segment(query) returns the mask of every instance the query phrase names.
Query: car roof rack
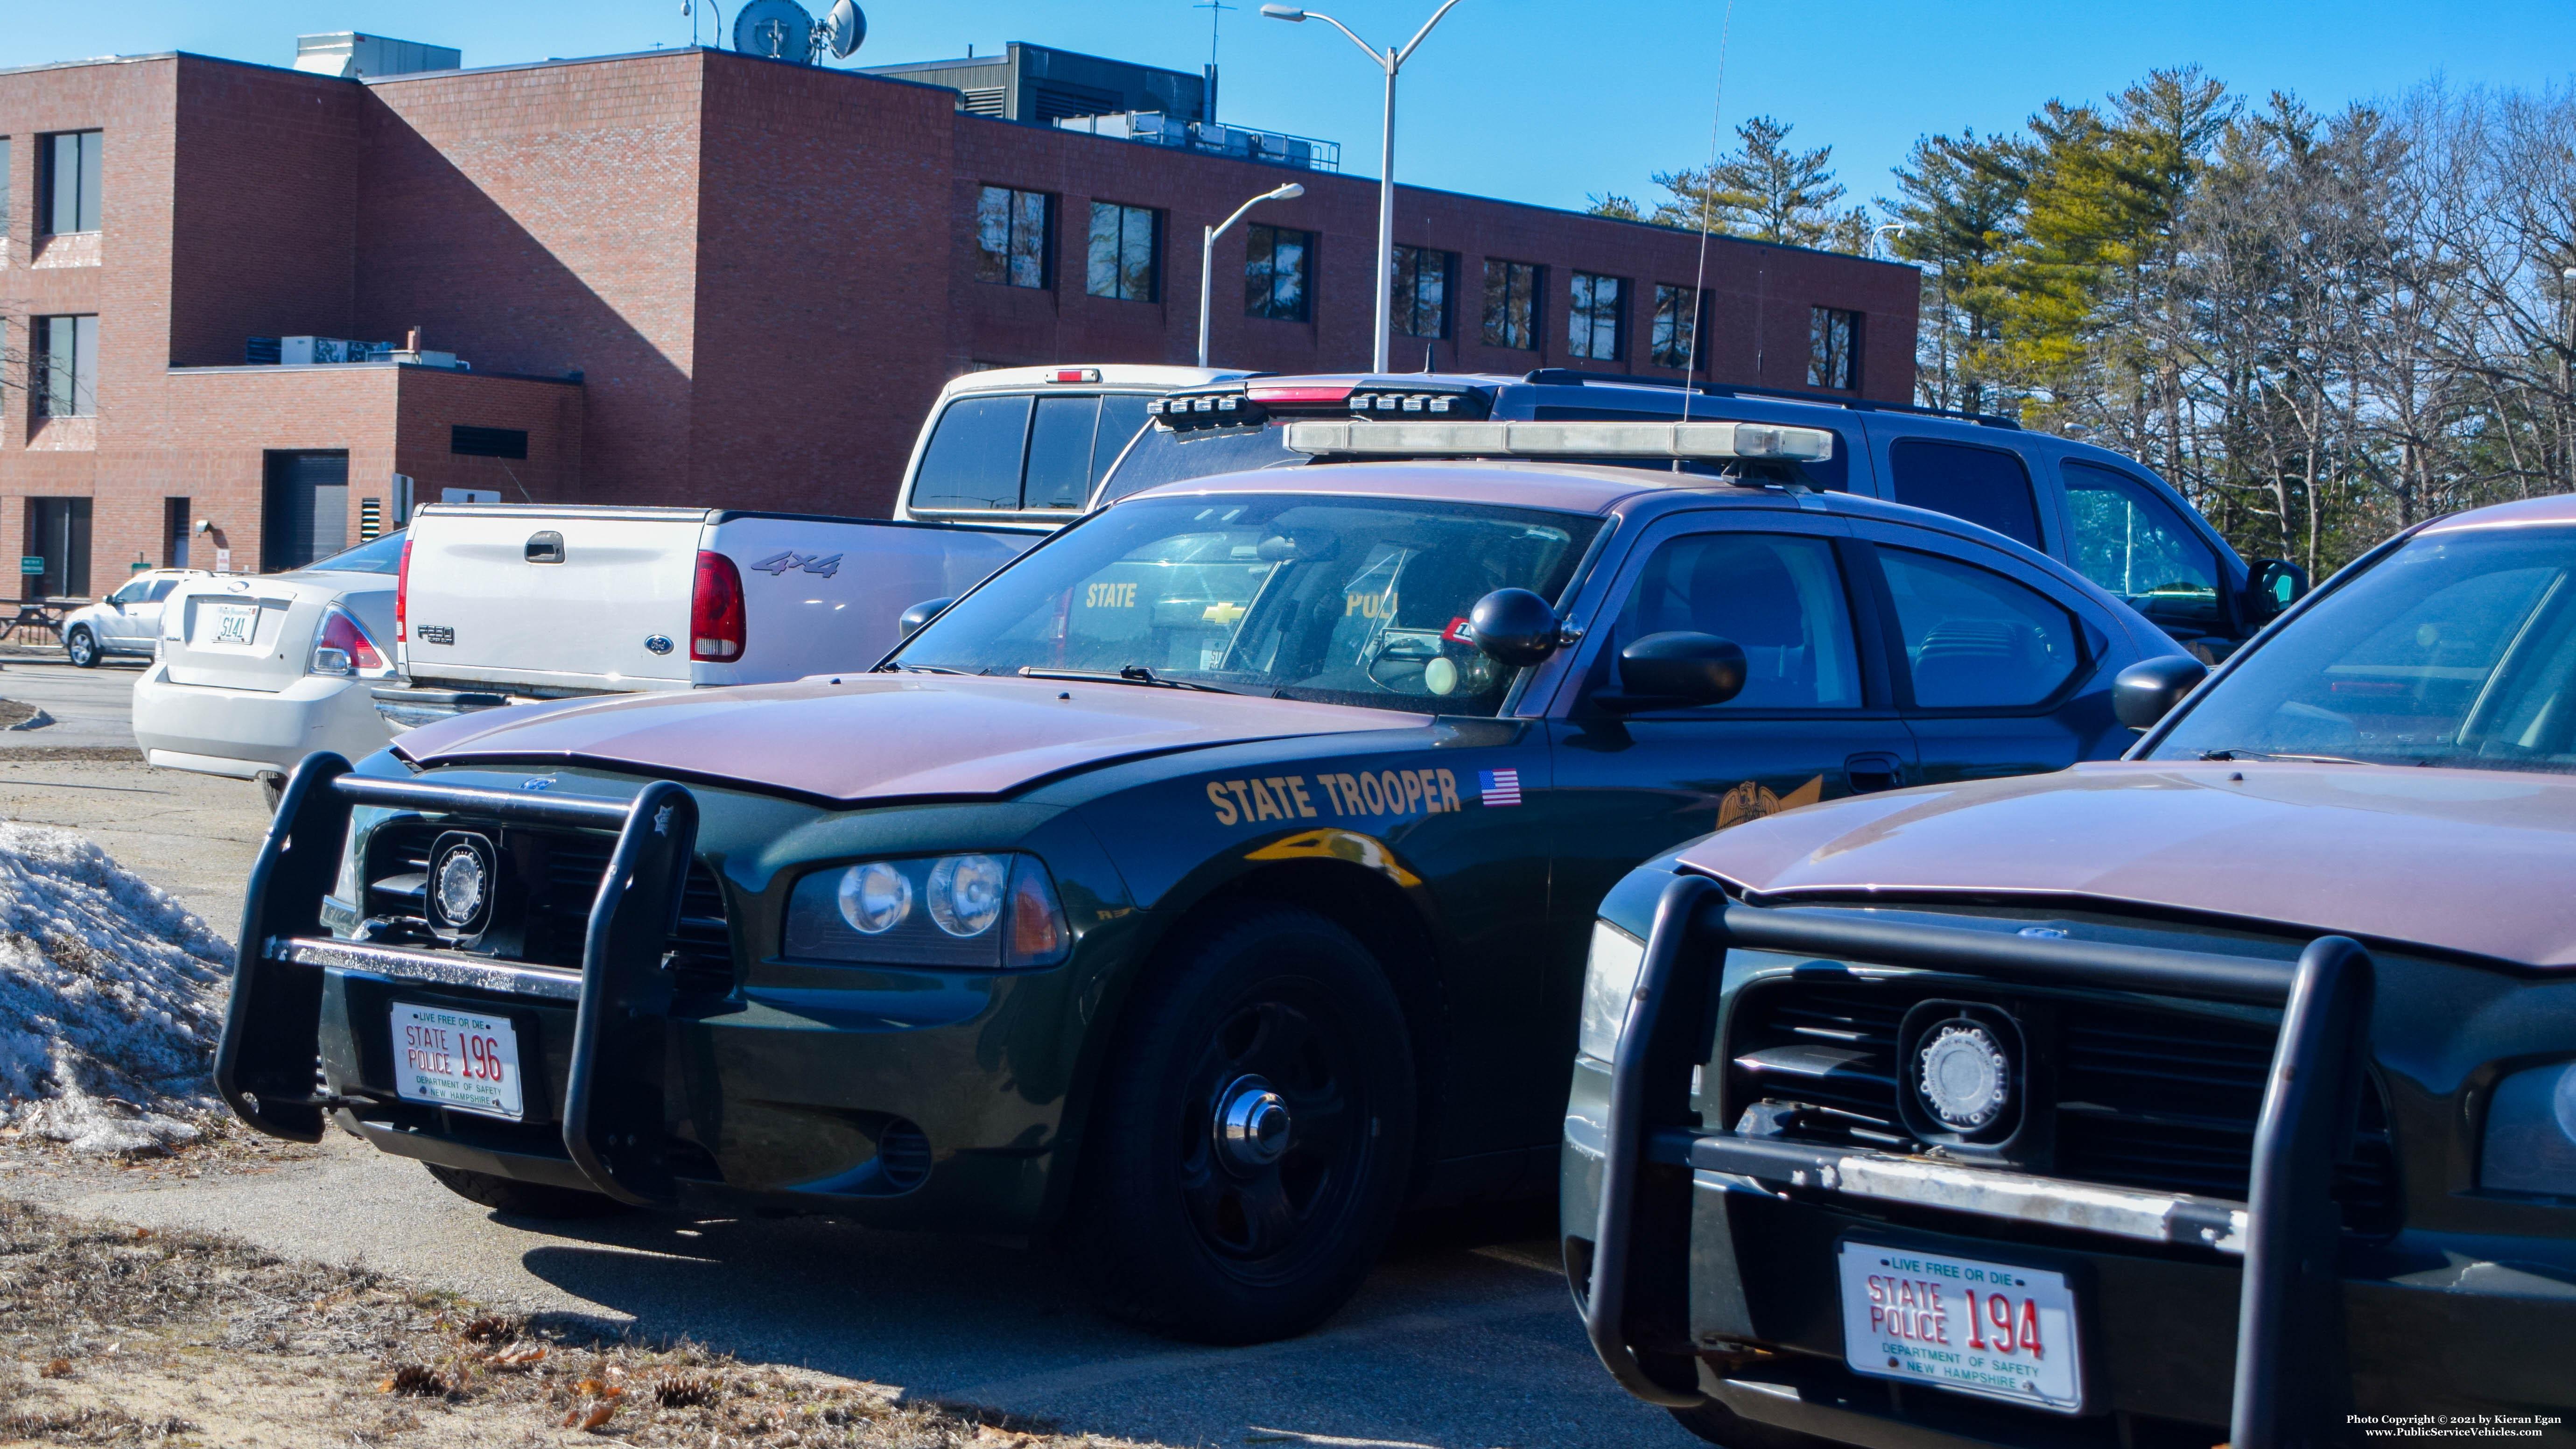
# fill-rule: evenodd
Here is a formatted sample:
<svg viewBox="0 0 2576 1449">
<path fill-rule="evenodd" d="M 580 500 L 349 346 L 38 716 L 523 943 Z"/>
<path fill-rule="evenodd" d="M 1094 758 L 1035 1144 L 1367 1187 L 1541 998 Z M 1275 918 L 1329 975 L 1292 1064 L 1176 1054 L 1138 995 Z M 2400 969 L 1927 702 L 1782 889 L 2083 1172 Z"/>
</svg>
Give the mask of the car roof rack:
<svg viewBox="0 0 2576 1449">
<path fill-rule="evenodd" d="M 1597 384 L 1652 387 L 1692 391 L 1700 395 L 1773 400 L 1861 412 L 1882 412 L 1942 418 L 2015 431 L 2024 430 L 2018 419 L 2000 415 L 1877 400 L 1825 397 L 1766 387 L 1728 384 L 1693 384 L 1670 378 L 1583 371 L 1565 368 L 1541 368 L 1527 373 L 1521 381 L 1535 385 L 1580 385 Z"/>
</svg>

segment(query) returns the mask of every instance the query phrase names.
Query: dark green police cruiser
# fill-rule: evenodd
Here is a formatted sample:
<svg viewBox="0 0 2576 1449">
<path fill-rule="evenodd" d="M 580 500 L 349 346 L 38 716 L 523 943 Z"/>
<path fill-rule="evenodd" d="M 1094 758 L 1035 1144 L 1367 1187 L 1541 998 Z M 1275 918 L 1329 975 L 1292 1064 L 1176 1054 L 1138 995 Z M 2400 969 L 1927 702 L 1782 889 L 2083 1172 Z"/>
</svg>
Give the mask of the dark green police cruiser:
<svg viewBox="0 0 2576 1449">
<path fill-rule="evenodd" d="M 434 723 L 356 766 L 317 755 L 296 772 L 254 876 L 218 1080 L 238 1113 L 265 1132 L 311 1141 L 332 1121 L 495 1209 L 556 1216 L 719 1189 L 872 1224 L 1053 1237 L 1069 1243 L 1113 1312 L 1217 1342 L 1298 1333 L 1348 1298 L 1404 1206 L 1547 1190 L 1594 907 L 1628 867 L 1689 837 L 1806 802 L 1922 781 L 2028 773 L 2118 751 L 2111 676 L 2173 645 L 2141 617 L 2064 566 L 1972 523 L 1805 486 L 1824 433 L 1743 423 L 1297 422 L 1291 445 L 1338 466 L 1190 480 L 1123 500 L 1054 537 L 943 610 L 875 670 L 777 685 L 534 705 Z"/>
</svg>

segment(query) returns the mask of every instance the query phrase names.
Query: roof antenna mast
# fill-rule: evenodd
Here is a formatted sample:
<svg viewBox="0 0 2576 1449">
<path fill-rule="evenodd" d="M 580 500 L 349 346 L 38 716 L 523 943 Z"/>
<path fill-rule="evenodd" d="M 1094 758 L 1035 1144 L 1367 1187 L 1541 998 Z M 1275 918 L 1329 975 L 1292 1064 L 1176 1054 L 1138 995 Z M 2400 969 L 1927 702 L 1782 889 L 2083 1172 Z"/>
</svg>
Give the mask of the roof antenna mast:
<svg viewBox="0 0 2576 1449">
<path fill-rule="evenodd" d="M 1211 11 L 1211 50 L 1205 78 L 1201 121 L 1212 125 L 1216 120 L 1215 110 L 1219 31 L 1222 13 L 1240 7 L 1218 0 L 1203 0 L 1192 7 Z"/>
</svg>

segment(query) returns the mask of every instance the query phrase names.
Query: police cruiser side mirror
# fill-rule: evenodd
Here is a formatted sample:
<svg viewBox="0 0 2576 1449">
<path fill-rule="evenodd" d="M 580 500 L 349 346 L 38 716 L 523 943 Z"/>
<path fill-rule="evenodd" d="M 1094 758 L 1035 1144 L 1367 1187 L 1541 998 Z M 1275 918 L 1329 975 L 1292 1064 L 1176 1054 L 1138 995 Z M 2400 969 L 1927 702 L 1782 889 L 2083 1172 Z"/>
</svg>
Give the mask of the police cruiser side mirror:
<svg viewBox="0 0 2576 1449">
<path fill-rule="evenodd" d="M 2120 723 L 2134 730 L 2144 731 L 2154 725 L 2208 676 L 2207 667 L 2198 659 L 2182 655 L 2168 655 L 2147 660 L 2124 668 L 2115 678 L 2113 693 L 2114 712 Z"/>
<path fill-rule="evenodd" d="M 2285 559 L 2258 559 L 2250 566 L 2246 596 L 2248 622 L 2261 624 L 2279 615 L 2308 591 L 2311 581 L 2306 569 Z"/>
<path fill-rule="evenodd" d="M 1737 696 L 1747 683 L 1748 665 L 1744 650 L 1733 641 L 1699 632 L 1673 631 L 1643 636 L 1620 650 L 1621 701 L 1633 706 L 1668 704 L 1690 706 L 1723 704 Z"/>
<path fill-rule="evenodd" d="M 1515 667 L 1536 666 L 1569 641 L 1553 608 L 1539 595 L 1525 589 L 1505 588 L 1484 595 L 1471 608 L 1467 628 L 1468 635 L 1484 653 L 1505 665 Z"/>
<path fill-rule="evenodd" d="M 954 597 L 943 597 L 917 603 L 903 611 L 899 619 L 900 636 L 907 639 L 954 602 Z"/>
</svg>

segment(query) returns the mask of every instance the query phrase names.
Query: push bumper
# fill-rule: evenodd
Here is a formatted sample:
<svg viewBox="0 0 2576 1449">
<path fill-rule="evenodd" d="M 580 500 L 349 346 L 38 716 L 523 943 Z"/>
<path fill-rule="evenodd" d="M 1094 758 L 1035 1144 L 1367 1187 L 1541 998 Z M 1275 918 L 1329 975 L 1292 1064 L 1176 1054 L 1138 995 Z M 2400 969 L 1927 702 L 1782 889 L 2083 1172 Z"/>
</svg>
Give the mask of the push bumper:
<svg viewBox="0 0 2576 1449">
<path fill-rule="evenodd" d="M 175 683 L 169 679 L 167 662 L 157 661 L 135 682 L 131 715 L 137 744 L 155 766 L 240 778 L 288 772 L 316 750 L 356 759 L 383 747 L 390 736 L 370 705 L 363 680 L 312 675 L 300 676 L 285 689 L 272 692 Z"/>
<path fill-rule="evenodd" d="M 1932 1430 L 1948 1406 L 1896 1420 L 1832 1400 L 1846 1376 L 1824 1359 L 1773 1365 L 1775 1381 L 1813 1369 L 1814 1391 L 1631 1346 L 1672 1339 L 1630 1311 L 1657 1274 L 1732 1278 L 1742 1295 L 1757 1295 L 1764 1262 L 1732 1250 L 1744 1235 L 1761 1242 L 1760 1258 L 1805 1286 L 1832 1272 L 1830 1243 L 1866 1206 L 1899 1203 L 2134 1244 L 2136 1256 L 2103 1255 L 2101 1263 L 2149 1263 L 2173 1283 L 2128 1289 L 2140 1300 L 2192 1301 L 2234 1323 L 2234 1360 L 2212 1392 L 2228 1409 L 2236 1449 L 2342 1440 L 2353 1362 L 2344 1285 L 2335 1277 L 2339 1222 L 2329 1191 L 2358 1062 L 2372 964 L 2357 943 L 2328 936 L 2290 963 L 2073 941 L 2027 939 L 1819 912 L 1760 910 L 1729 902 L 1713 881 L 1684 876 L 1665 889 L 1595 1124 L 1569 1113 L 1566 1199 L 1570 1224 L 1588 1201 L 1599 1205 L 1587 1262 L 1571 1262 L 1592 1344 L 1608 1369 L 1636 1396 L 1677 1409 L 1716 1401 L 1745 1416 L 1867 1444 L 1978 1442 L 1975 1410 L 1962 1410 L 1957 1436 Z M 2008 982 L 2080 985 L 2280 1006 L 2285 1012 L 2254 1141 L 2253 1190 L 2247 1203 L 2115 1190 L 1874 1153 L 1821 1150 L 1694 1127 L 1688 1101 L 1716 971 L 1733 947 L 1932 969 Z M 1746 1203 L 1738 1223 L 1708 1199 Z M 1675 1202 L 1664 1184 L 1691 1183 L 1687 1201 Z M 2002 1250 L 1982 1239 L 1962 1241 L 1978 1255 Z M 1736 1262 L 1701 1262 L 1710 1245 Z M 1715 1235 L 1696 1220 L 1716 1209 Z"/>
</svg>

